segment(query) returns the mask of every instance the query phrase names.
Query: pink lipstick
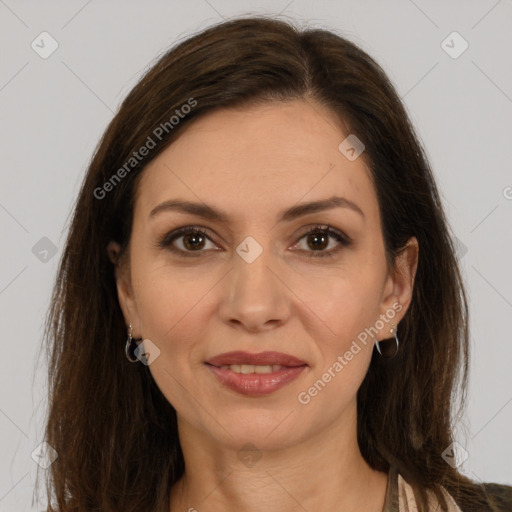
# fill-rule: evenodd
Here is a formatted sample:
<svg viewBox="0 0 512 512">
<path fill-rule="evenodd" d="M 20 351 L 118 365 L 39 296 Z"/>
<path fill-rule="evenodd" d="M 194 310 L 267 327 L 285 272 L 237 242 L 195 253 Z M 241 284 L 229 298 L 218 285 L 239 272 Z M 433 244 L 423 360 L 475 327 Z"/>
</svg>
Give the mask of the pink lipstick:
<svg viewBox="0 0 512 512">
<path fill-rule="evenodd" d="M 208 368 L 220 383 L 241 394 L 255 396 L 262 396 L 276 391 L 297 378 L 309 366 L 305 362 L 293 356 L 277 352 L 263 352 L 255 354 L 239 351 L 221 354 L 212 358 L 206 362 Z"/>
</svg>

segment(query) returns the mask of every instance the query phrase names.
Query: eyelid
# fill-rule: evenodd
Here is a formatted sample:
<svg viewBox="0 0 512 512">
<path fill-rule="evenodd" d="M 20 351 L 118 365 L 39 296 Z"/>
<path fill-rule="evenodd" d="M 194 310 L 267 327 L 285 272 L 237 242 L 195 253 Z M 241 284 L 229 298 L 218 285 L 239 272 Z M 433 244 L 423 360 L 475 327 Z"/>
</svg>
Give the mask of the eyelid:
<svg viewBox="0 0 512 512">
<path fill-rule="evenodd" d="M 172 245 L 175 240 L 186 234 L 195 233 L 201 233 L 207 238 L 214 243 L 212 239 L 212 232 L 208 229 L 201 226 L 187 225 L 175 229 L 167 233 L 158 241 L 157 246 L 161 248 L 167 248 Z M 177 249 L 175 249 L 179 252 L 183 253 L 184 251 Z M 194 251 L 187 251 L 188 253 L 192 253 Z M 203 251 L 196 251 L 199 252 L 205 252 Z"/>
<path fill-rule="evenodd" d="M 298 240 L 302 239 L 304 236 L 313 232 L 322 231 L 332 235 L 335 235 L 341 238 L 347 243 L 352 243 L 353 241 L 346 233 L 336 228 L 335 228 L 328 224 L 315 224 L 306 227 L 304 231 L 299 237 Z"/>
<path fill-rule="evenodd" d="M 307 254 L 309 258 L 329 258 L 333 257 L 343 248 L 350 247 L 353 243 L 352 238 L 347 235 L 342 231 L 327 225 L 316 224 L 313 227 L 309 226 L 306 231 L 301 234 L 298 239 L 293 245 L 295 248 L 305 236 L 315 233 L 320 232 L 326 233 L 326 236 L 336 240 L 337 246 L 329 250 L 313 251 L 309 251 L 299 250 L 299 251 Z"/>
<path fill-rule="evenodd" d="M 349 247 L 354 241 L 342 231 L 325 224 L 316 224 L 305 227 L 291 247 L 297 246 L 304 237 L 315 232 L 325 232 L 327 236 L 336 240 L 339 246 L 334 249 L 318 251 L 311 251 L 299 250 L 299 252 L 308 253 L 310 257 L 318 257 L 331 256 L 340 250 L 341 246 Z M 199 256 L 207 250 L 189 251 L 185 251 L 172 246 L 173 242 L 186 234 L 197 233 L 203 234 L 209 240 L 215 244 L 212 238 L 212 233 L 209 229 L 202 226 L 194 225 L 187 225 L 175 229 L 167 233 L 160 239 L 156 245 L 159 248 L 165 248 L 184 256 Z"/>
</svg>

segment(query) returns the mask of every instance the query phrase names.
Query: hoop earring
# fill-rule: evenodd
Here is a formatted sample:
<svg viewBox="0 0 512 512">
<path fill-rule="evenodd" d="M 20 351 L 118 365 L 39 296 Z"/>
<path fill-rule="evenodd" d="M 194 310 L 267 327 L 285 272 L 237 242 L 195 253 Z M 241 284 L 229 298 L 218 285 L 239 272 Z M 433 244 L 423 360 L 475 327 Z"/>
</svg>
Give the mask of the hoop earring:
<svg viewBox="0 0 512 512">
<path fill-rule="evenodd" d="M 132 326 L 133 325 L 129 324 L 128 332 L 128 336 L 125 345 L 125 354 L 128 360 L 133 363 L 140 361 L 137 357 L 133 358 L 130 356 L 137 347 L 137 345 L 133 343 L 132 332 Z M 133 345 L 135 345 L 135 348 L 133 348 Z"/>
<path fill-rule="evenodd" d="M 391 355 L 383 355 L 380 345 L 381 342 L 377 341 L 375 343 L 377 350 L 381 356 L 385 359 L 391 359 L 395 357 L 398 352 L 399 348 L 399 341 L 397 333 L 397 326 L 398 328 L 397 324 L 395 327 L 390 329 L 390 334 L 394 335 L 394 340 L 396 344 L 396 348 L 393 354 Z"/>
</svg>

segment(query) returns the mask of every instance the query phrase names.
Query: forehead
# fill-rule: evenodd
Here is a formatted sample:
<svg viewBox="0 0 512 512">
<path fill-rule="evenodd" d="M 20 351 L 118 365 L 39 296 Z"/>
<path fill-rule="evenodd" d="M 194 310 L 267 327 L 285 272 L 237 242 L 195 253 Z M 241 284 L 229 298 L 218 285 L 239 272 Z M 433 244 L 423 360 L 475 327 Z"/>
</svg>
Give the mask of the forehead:
<svg viewBox="0 0 512 512">
<path fill-rule="evenodd" d="M 285 206 L 340 195 L 359 204 L 369 217 L 379 217 L 376 195 L 370 177 L 370 172 L 362 156 L 351 161 L 339 149 L 339 144 L 350 134 L 335 114 L 321 105 L 303 100 L 276 102 L 235 109 L 221 109 L 205 115 L 192 122 L 177 139 L 146 167 L 140 183 L 137 195 L 136 210 L 146 215 L 159 203 L 175 198 L 205 202 L 240 216 L 259 215 L 271 217 Z"/>
</svg>

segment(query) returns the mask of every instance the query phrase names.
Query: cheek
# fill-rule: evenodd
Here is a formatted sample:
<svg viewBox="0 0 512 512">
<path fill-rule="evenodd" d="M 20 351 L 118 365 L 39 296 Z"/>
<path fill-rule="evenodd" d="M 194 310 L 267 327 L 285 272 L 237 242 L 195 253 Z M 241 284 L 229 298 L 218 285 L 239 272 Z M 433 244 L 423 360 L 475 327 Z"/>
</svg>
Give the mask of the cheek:
<svg viewBox="0 0 512 512">
<path fill-rule="evenodd" d="M 214 309 L 215 287 L 221 276 L 214 272 L 201 269 L 188 268 L 159 264 L 148 258 L 144 261 L 141 257 L 132 267 L 132 277 L 134 281 L 134 293 L 137 299 L 137 308 L 143 337 L 151 340 L 160 349 L 160 357 L 149 367 L 157 381 L 167 377 L 166 372 L 182 382 L 194 379 L 194 372 L 202 366 L 205 355 L 204 341 L 208 338 L 208 328 L 211 324 L 211 316 Z M 169 392 L 176 387 L 167 381 L 164 386 Z M 161 374 L 159 379 L 157 373 Z"/>
<path fill-rule="evenodd" d="M 231 285 L 222 279 L 223 275 L 228 282 L 231 276 L 224 276 L 225 272 L 218 269 L 169 267 L 154 264 L 149 259 L 134 261 L 132 276 L 137 305 L 143 336 L 163 345 L 169 350 L 175 351 L 185 345 L 189 351 L 194 347 L 194 341 L 200 339 L 207 323 L 213 321 L 210 317 L 228 293 Z M 354 265 L 349 268 L 325 269 L 311 269 L 307 272 L 295 272 L 285 268 L 280 269 L 287 286 L 274 292 L 283 294 L 282 299 L 288 301 L 291 318 L 295 315 L 313 338 L 324 338 L 319 349 L 327 355 L 333 349 L 344 351 L 345 346 L 361 332 L 375 323 L 378 318 L 380 291 L 376 284 L 381 278 L 371 265 L 360 268 Z M 179 340 L 178 344 L 170 342 Z"/>
<path fill-rule="evenodd" d="M 317 364 L 313 367 L 305 386 L 301 388 L 297 397 L 298 403 L 305 407 L 309 415 L 315 417 L 336 416 L 353 401 L 369 367 L 374 345 L 370 329 L 378 318 L 380 296 L 375 284 L 377 277 L 368 273 L 366 277 L 362 276 L 330 282 L 329 286 L 325 287 L 322 293 L 311 294 L 309 303 L 317 305 L 314 313 L 318 313 L 327 329 L 322 330 L 323 334 L 314 336 L 318 353 Z"/>
<path fill-rule="evenodd" d="M 206 277 L 201 279 L 184 279 L 182 272 L 180 277 L 177 272 L 160 269 L 148 269 L 140 274 L 143 278 L 138 280 L 139 284 L 134 291 L 137 298 L 137 308 L 141 325 L 141 333 L 145 339 L 149 339 L 159 350 L 159 357 L 148 367 L 157 385 L 169 402 L 179 411 L 189 410 L 190 406 L 189 395 L 199 396 L 201 390 L 197 385 L 197 370 L 201 368 L 204 355 L 204 348 L 201 344 L 205 337 L 207 322 L 205 307 L 208 302 L 208 291 L 212 289 L 214 282 Z"/>
<path fill-rule="evenodd" d="M 326 339 L 331 338 L 335 343 L 323 343 L 328 347 L 334 346 L 338 351 L 342 349 L 361 332 L 373 325 L 378 318 L 381 296 L 381 290 L 378 284 L 381 280 L 378 274 L 369 267 L 362 271 L 352 267 L 349 272 L 341 272 L 336 276 L 332 274 L 330 279 L 323 279 L 320 286 L 316 285 L 308 279 L 301 279 L 300 287 L 304 301 L 310 309 L 310 316 L 316 316 L 325 327 Z"/>
<path fill-rule="evenodd" d="M 194 319 L 203 306 L 202 301 L 211 289 L 213 284 L 209 279 L 183 279 L 183 274 L 180 278 L 175 271 L 156 270 L 144 273 L 144 278 L 139 281 L 140 285 L 134 292 L 137 298 L 137 308 L 141 322 L 143 335 L 149 338 L 153 337 L 166 343 L 170 340 L 179 338 L 182 342 L 183 336 L 193 340 L 194 331 L 191 327 L 200 327 Z"/>
</svg>

